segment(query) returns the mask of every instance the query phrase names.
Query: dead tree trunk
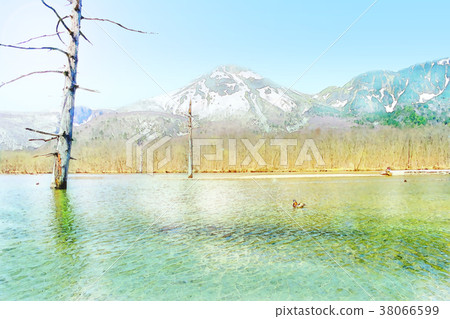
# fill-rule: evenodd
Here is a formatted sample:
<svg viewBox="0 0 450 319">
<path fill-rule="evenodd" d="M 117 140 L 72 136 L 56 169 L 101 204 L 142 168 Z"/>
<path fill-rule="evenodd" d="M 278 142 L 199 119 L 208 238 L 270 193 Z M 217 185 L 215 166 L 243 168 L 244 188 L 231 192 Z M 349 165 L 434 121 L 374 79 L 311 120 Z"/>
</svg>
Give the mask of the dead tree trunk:
<svg viewBox="0 0 450 319">
<path fill-rule="evenodd" d="M 193 143 L 192 124 L 192 101 L 190 101 L 188 113 L 188 119 L 189 139 L 189 146 L 188 165 L 188 178 L 193 178 Z"/>
<path fill-rule="evenodd" d="M 76 76 L 77 78 L 78 53 L 80 30 L 80 25 L 82 17 L 81 10 L 82 0 L 72 0 L 71 27 L 70 42 L 68 46 L 68 65 L 64 73 L 65 77 L 64 96 L 62 108 L 61 119 L 59 130 L 59 136 L 56 148 L 56 153 L 53 171 L 54 178 L 53 183 L 53 187 L 57 189 L 66 189 L 70 158 L 71 157 L 72 135 L 74 111 L 75 95 L 77 87 Z"/>
<path fill-rule="evenodd" d="M 117 22 L 107 19 L 83 17 L 81 12 L 82 6 L 82 0 L 70 0 L 71 10 L 71 14 L 63 17 L 51 6 L 46 3 L 45 0 L 41 0 L 44 6 L 50 9 L 58 18 L 55 34 L 38 36 L 19 43 L 15 45 L 0 43 L 0 47 L 12 48 L 23 50 L 48 50 L 63 53 L 68 59 L 68 63 L 65 71 L 53 70 L 35 71 L 18 77 L 12 80 L 0 84 L 0 88 L 7 84 L 9 84 L 26 77 L 37 74 L 54 73 L 62 73 L 65 77 L 64 96 L 63 100 L 61 117 L 58 134 L 50 133 L 28 128 L 25 129 L 38 133 L 51 136 L 51 138 L 30 139 L 31 141 L 36 140 L 47 142 L 57 139 L 56 151 L 42 156 L 54 156 L 55 160 L 53 168 L 53 178 L 52 187 L 59 189 L 66 189 L 68 176 L 69 164 L 71 158 L 72 137 L 75 97 L 76 89 L 83 89 L 92 92 L 98 91 L 79 87 L 77 81 L 78 49 L 80 36 L 92 44 L 80 30 L 81 19 L 97 22 L 106 22 L 114 24 L 128 31 L 149 34 L 155 34 L 128 28 Z M 32 47 L 22 45 L 34 40 L 49 37 L 56 36 L 65 44 L 60 35 L 67 32 L 69 35 L 70 41 L 65 51 L 57 47 L 44 46 L 40 47 Z M 66 18 L 70 18 L 71 22 L 70 28 L 64 21 Z M 64 28 L 65 32 L 58 32 L 61 24 Z"/>
</svg>

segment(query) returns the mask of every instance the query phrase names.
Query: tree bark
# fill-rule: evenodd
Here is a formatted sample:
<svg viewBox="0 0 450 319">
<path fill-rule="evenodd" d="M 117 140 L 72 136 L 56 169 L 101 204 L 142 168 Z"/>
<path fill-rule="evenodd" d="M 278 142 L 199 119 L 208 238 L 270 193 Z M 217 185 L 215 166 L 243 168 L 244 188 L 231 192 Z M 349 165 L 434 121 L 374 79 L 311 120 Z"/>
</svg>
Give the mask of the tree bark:
<svg viewBox="0 0 450 319">
<path fill-rule="evenodd" d="M 80 30 L 82 0 L 72 0 L 72 4 L 70 36 L 71 37 L 67 52 L 68 54 L 68 63 L 65 73 L 65 77 L 64 96 L 61 117 L 58 140 L 53 171 L 54 179 L 52 186 L 57 189 L 67 189 L 67 180 L 69 167 L 69 163 L 71 155 L 72 137 L 74 110 L 75 96 L 77 85 L 76 79 L 77 75 L 78 53 Z"/>
<path fill-rule="evenodd" d="M 189 138 L 189 146 L 188 165 L 188 178 L 193 178 L 193 143 L 192 138 L 193 140 L 192 127 L 192 101 L 190 101 L 188 113 L 188 118 Z"/>
</svg>

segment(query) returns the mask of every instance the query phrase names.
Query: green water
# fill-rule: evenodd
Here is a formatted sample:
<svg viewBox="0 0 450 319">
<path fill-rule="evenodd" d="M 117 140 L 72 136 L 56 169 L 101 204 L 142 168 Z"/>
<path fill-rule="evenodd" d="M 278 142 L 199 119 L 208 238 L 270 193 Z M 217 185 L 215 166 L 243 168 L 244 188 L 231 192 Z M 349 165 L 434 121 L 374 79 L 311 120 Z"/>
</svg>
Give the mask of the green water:
<svg viewBox="0 0 450 319">
<path fill-rule="evenodd" d="M 187 180 L 181 175 L 158 176 L 136 175 L 90 176 L 72 176 L 68 192 L 49 189 L 50 175 L 36 176 L 0 176 L 0 300 L 363 300 L 448 300 L 450 296 L 449 267 L 449 246 L 450 176 L 427 176 L 407 177 L 408 183 L 397 177 L 364 177 L 238 180 L 223 179 Z M 291 207 L 293 197 L 307 203 L 307 209 L 293 211 Z"/>
</svg>

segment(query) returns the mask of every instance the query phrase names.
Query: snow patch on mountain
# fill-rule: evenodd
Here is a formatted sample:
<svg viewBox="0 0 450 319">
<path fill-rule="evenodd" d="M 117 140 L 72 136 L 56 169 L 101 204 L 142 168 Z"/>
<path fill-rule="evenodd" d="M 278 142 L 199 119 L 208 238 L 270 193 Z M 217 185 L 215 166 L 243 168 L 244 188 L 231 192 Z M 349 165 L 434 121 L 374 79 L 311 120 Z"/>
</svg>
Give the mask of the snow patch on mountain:
<svg viewBox="0 0 450 319">
<path fill-rule="evenodd" d="M 336 108 L 339 108 L 345 106 L 347 104 L 348 100 L 341 101 L 337 100 L 337 101 L 330 105 Z"/>
<path fill-rule="evenodd" d="M 385 106 L 386 112 L 390 113 L 394 112 L 395 106 L 397 105 L 398 101 L 403 94 L 404 93 L 405 93 L 407 87 L 408 87 L 409 80 L 410 79 L 406 80 L 405 88 L 397 95 L 397 98 L 395 98 L 394 94 L 391 94 L 392 99 L 392 103 L 390 106 L 388 105 Z"/>
<path fill-rule="evenodd" d="M 445 79 L 445 83 L 444 88 L 436 93 L 429 93 L 425 92 L 419 95 L 419 103 L 423 103 L 427 102 L 432 99 L 440 95 L 445 91 L 447 87 L 449 82 L 449 79 L 446 75 Z"/>
<path fill-rule="evenodd" d="M 288 98 L 285 94 L 285 91 L 276 88 L 272 88 L 268 86 L 265 87 L 257 90 L 258 91 L 261 98 L 274 105 L 277 106 L 285 112 L 288 112 L 292 110 L 296 105 L 293 100 Z"/>
<path fill-rule="evenodd" d="M 393 101 L 391 105 L 389 105 L 385 106 L 386 112 L 390 113 L 394 111 L 396 105 L 397 105 L 399 98 L 403 95 L 406 90 L 407 85 L 408 87 L 409 80 L 407 80 L 405 87 L 398 95 L 397 98 L 393 95 L 395 94 L 390 94 L 392 98 Z"/>
<path fill-rule="evenodd" d="M 450 65 L 450 58 L 444 58 L 446 59 L 442 59 L 437 62 L 438 65 Z"/>
<path fill-rule="evenodd" d="M 257 74 L 252 71 L 242 71 L 239 73 L 239 77 L 240 76 L 247 79 L 254 79 L 259 80 L 264 79 L 261 76 Z"/>
<path fill-rule="evenodd" d="M 419 101 L 420 103 L 424 103 L 428 101 L 437 96 L 436 94 L 430 93 L 421 93 L 419 96 Z"/>
<path fill-rule="evenodd" d="M 228 78 L 230 77 L 223 72 L 218 70 L 215 70 L 212 74 L 211 72 L 210 78 L 217 79 Z"/>
</svg>

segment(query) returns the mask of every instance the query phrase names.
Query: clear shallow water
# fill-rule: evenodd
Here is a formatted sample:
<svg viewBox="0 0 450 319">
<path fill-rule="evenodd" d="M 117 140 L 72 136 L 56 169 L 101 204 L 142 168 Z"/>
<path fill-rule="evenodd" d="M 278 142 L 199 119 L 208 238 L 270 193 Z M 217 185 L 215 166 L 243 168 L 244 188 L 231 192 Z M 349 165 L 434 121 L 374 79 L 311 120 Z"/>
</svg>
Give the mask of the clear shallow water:
<svg viewBox="0 0 450 319">
<path fill-rule="evenodd" d="M 408 177 L 405 184 L 402 177 L 368 177 L 238 180 L 221 179 L 211 180 L 187 180 L 181 175 L 157 176 L 137 175 L 71 176 L 68 192 L 50 190 L 50 175 L 36 176 L 0 176 L 0 300 L 301 300 L 448 300 L 450 296 L 449 269 L 449 244 L 450 178 L 446 176 L 426 176 Z M 293 198 L 307 202 L 307 209 L 293 211 L 291 204 Z"/>
</svg>

